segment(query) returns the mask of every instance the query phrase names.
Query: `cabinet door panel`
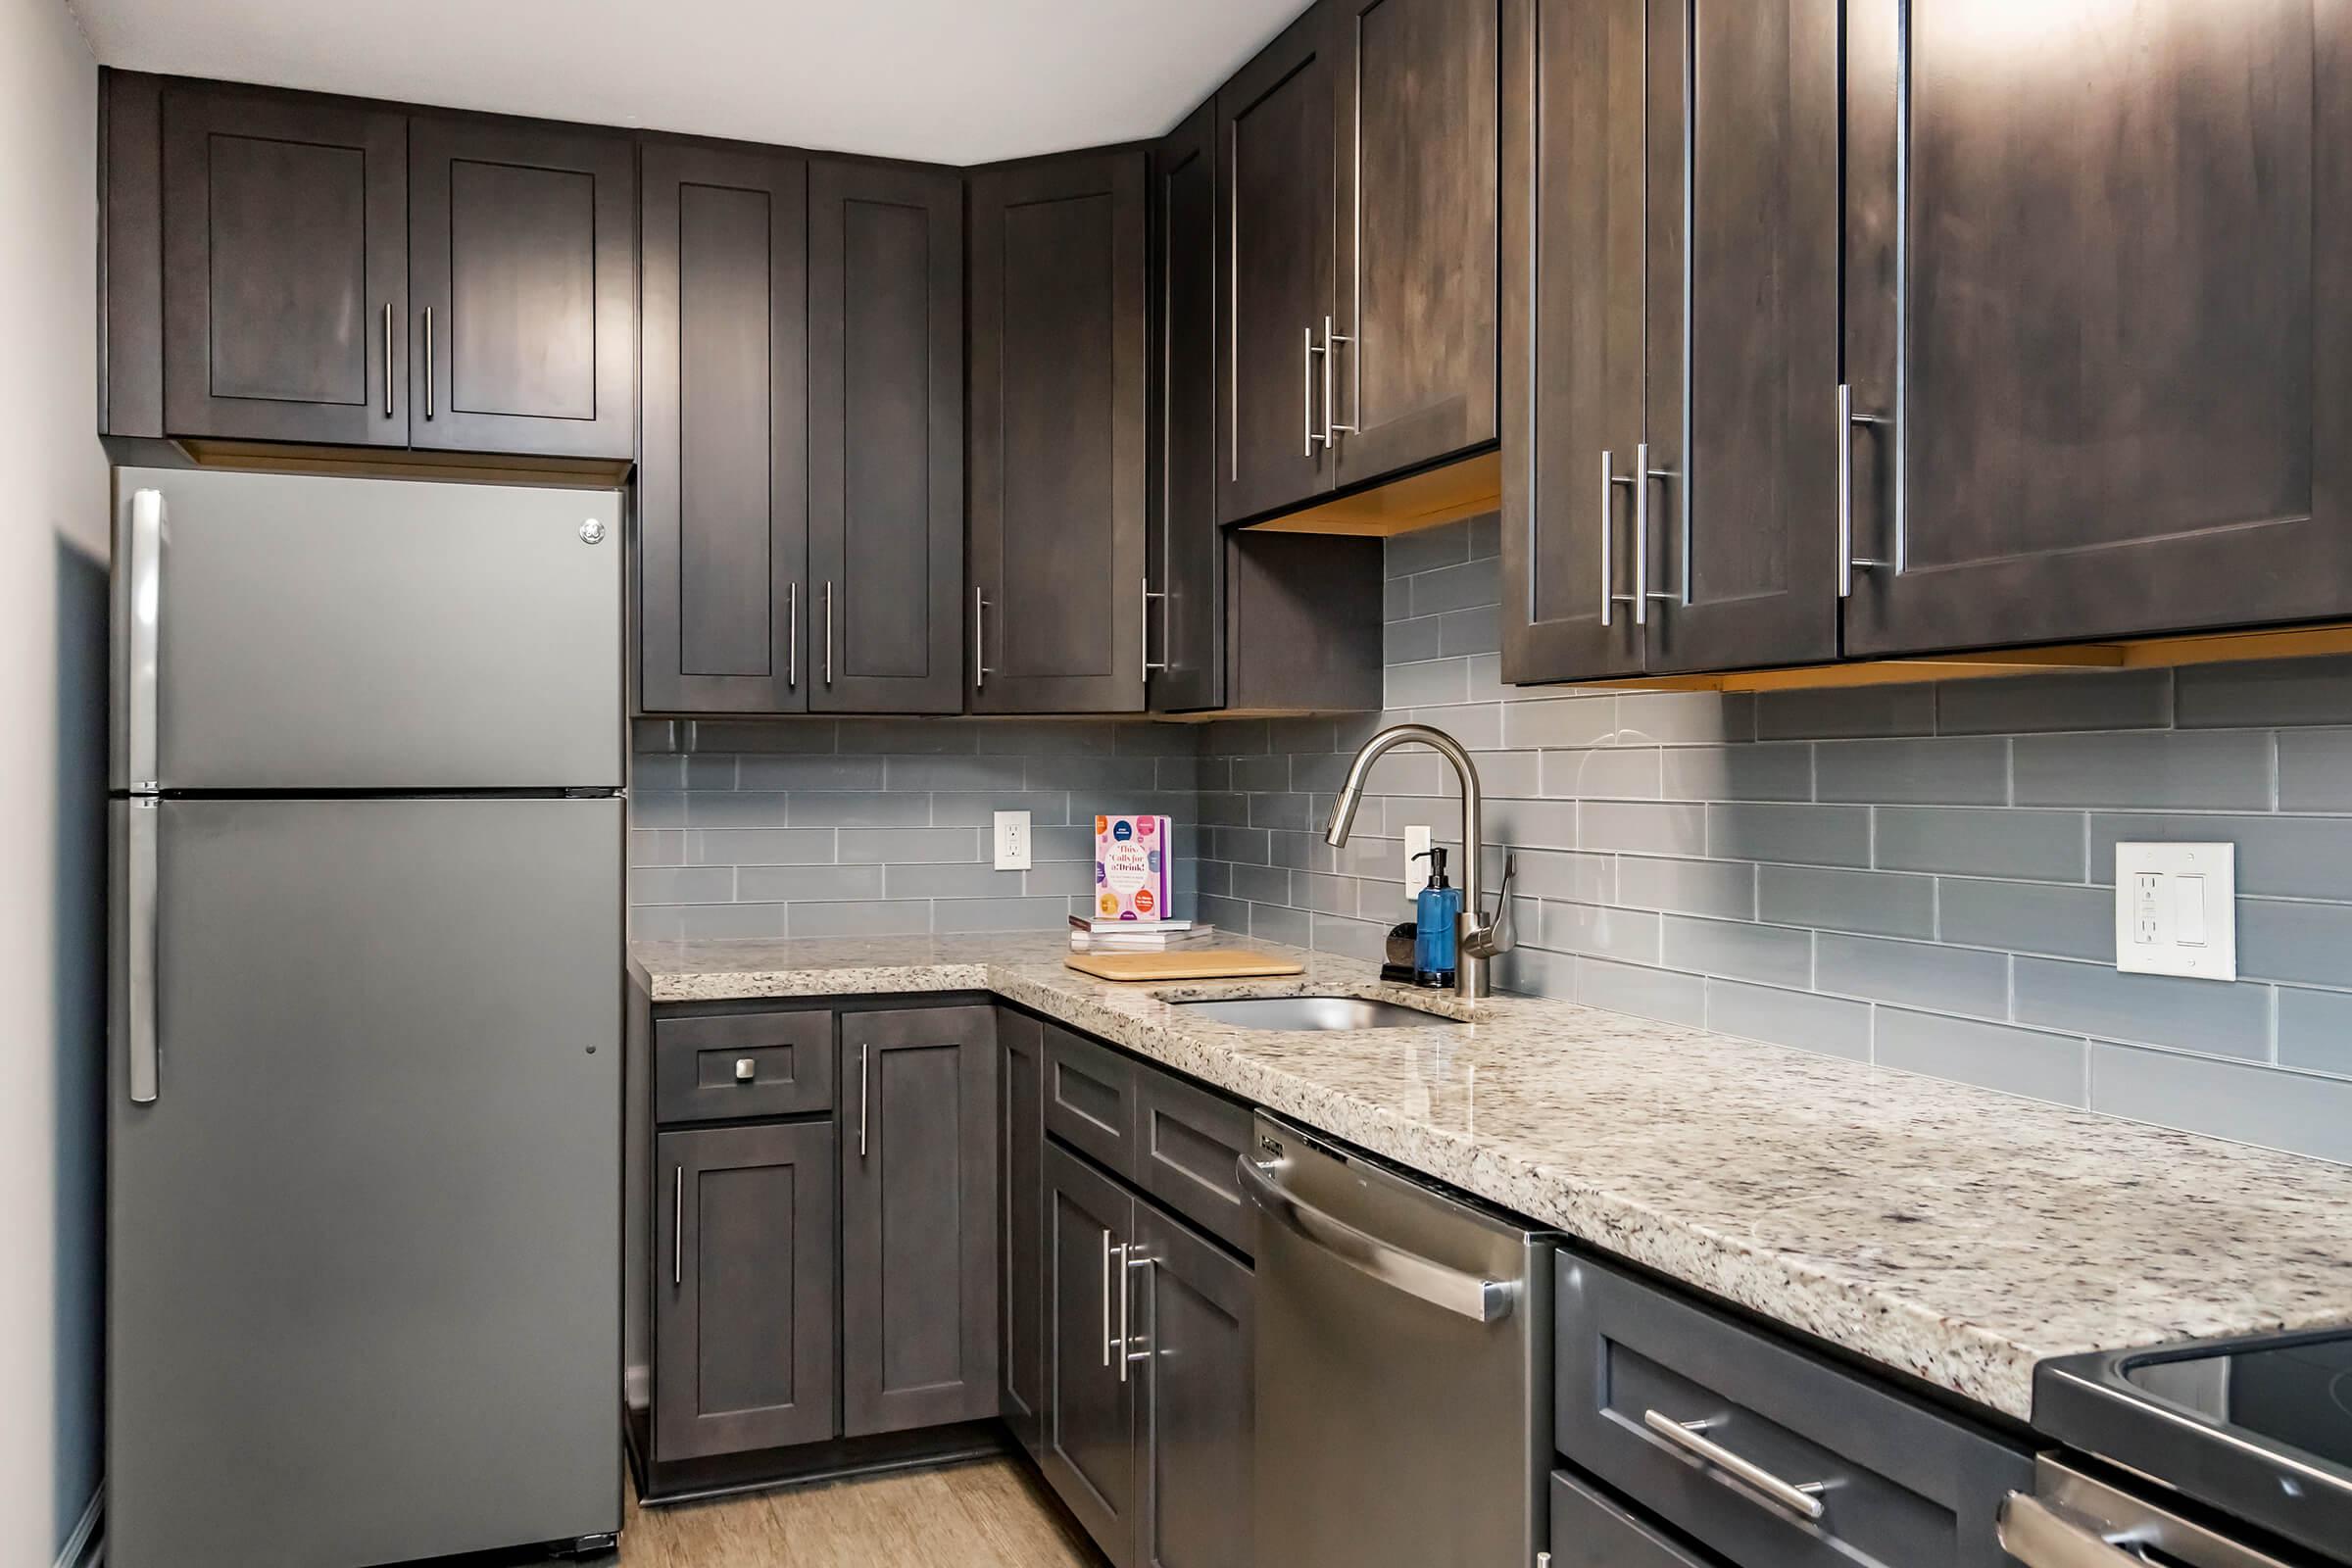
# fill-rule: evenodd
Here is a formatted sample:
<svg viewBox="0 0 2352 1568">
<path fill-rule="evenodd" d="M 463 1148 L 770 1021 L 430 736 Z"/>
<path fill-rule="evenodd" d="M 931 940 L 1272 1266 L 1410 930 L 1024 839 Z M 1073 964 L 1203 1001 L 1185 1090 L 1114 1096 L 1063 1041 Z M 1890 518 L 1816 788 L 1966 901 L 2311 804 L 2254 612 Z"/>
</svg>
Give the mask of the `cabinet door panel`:
<svg viewBox="0 0 2352 1568">
<path fill-rule="evenodd" d="M 664 1132 L 657 1138 L 654 1446 L 662 1462 L 825 1440 L 836 1434 L 834 1131 L 828 1123 L 799 1123 Z"/>
<path fill-rule="evenodd" d="M 1145 1265 L 1137 1283 L 1142 1304 L 1134 1319 L 1138 1394 L 1139 1562 L 1147 1568 L 1249 1568 L 1252 1561 L 1253 1414 L 1253 1277 L 1250 1269 L 1145 1202 L 1136 1205 L 1136 1250 Z"/>
<path fill-rule="evenodd" d="M 1633 473 L 1644 435 L 1645 188 L 1645 0 L 1506 0 L 1503 53 L 1504 200 L 1504 374 L 1501 668 L 1505 681 L 1531 683 L 1640 671 L 1645 654 L 1631 603 L 1612 602 L 1632 590 Z"/>
<path fill-rule="evenodd" d="M 424 448 L 625 459 L 635 450 L 636 245 L 635 146 L 626 134 L 421 114 L 411 121 L 411 252 L 417 316 L 415 332 L 423 371 L 410 423 L 410 444 Z"/>
<path fill-rule="evenodd" d="M 809 281 L 810 580 L 816 587 L 811 709 L 828 711 L 951 712 L 961 710 L 964 671 L 962 205 L 960 178 L 954 172 L 818 161 L 810 165 Z"/>
<path fill-rule="evenodd" d="M 996 1043 L 992 1007 L 972 1006 L 843 1013 L 840 1019 L 845 1114 L 842 1143 L 844 1432 L 860 1436 L 988 1417 L 999 1409 Z"/>
<path fill-rule="evenodd" d="M 641 701 L 650 711 L 778 712 L 806 710 L 807 422 L 806 163 L 786 155 L 653 141 L 644 148 L 642 170 L 644 416 L 638 481 L 642 545 Z"/>
<path fill-rule="evenodd" d="M 408 311 L 406 118 L 394 112 L 285 98 L 230 88 L 173 84 L 163 96 L 164 303 L 166 418 L 169 434 L 398 446 L 408 441 L 406 395 L 399 363 Z"/>
<path fill-rule="evenodd" d="M 1122 1263 L 1132 1229 L 1134 1203 L 1118 1185 L 1051 1144 L 1045 1151 L 1048 1341 L 1044 1472 L 1053 1488 L 1115 1568 L 1132 1568 L 1136 1554 L 1135 1386 L 1119 1342 L 1122 1287 L 1133 1294 Z"/>
<path fill-rule="evenodd" d="M 1640 588 L 1669 596 L 1648 606 L 1649 670 L 1709 670 L 1830 660 L 1837 655 L 1834 536 L 1838 308 L 1838 15 L 1835 0 L 1651 0 L 1648 350 L 1648 578 Z"/>
<path fill-rule="evenodd" d="M 1152 164 L 1154 368 L 1151 378 L 1152 508 L 1148 566 L 1156 596 L 1148 606 L 1152 668 L 1149 672 L 1150 707 L 1156 712 L 1218 709 L 1225 701 L 1227 660 L 1220 631 L 1224 601 L 1223 540 L 1217 517 L 1216 358 L 1217 229 L 1216 117 L 1213 102 L 1201 106 L 1156 147 Z"/>
<path fill-rule="evenodd" d="M 1335 421 L 1346 428 L 1336 446 L 1337 483 L 1349 486 L 1438 461 L 1496 438 L 1498 94 L 1498 0 L 1342 0 L 1337 79 L 1339 331 L 1353 340 L 1334 347 Z"/>
<path fill-rule="evenodd" d="M 2352 16 L 2316 0 L 2266 0 L 2230 9 L 2226 27 L 2197 0 L 2144 0 L 2119 15 L 2071 6 L 2033 11 L 1910 0 L 1907 60 L 1897 50 L 1896 9 L 1849 18 L 1847 371 L 1863 411 L 1893 422 L 1855 431 L 1858 553 L 1893 563 L 1859 573 L 1845 622 L 1849 651 L 1875 654 L 2339 615 L 2352 604 L 2352 531 L 2342 432 L 2352 408 L 2352 289 L 2343 276 L 2352 141 Z"/>
<path fill-rule="evenodd" d="M 978 614 L 971 707 L 982 712 L 1138 711 L 1144 703 L 1147 279 L 1144 154 L 1121 152 L 1054 160 L 974 174 L 971 187 L 970 571 Z"/>
<path fill-rule="evenodd" d="M 1220 253 L 1225 264 L 1219 277 L 1220 437 L 1226 459 L 1220 472 L 1220 517 L 1230 522 L 1281 510 L 1328 490 L 1334 470 L 1324 437 L 1322 332 L 1333 308 L 1333 61 L 1327 13 L 1312 7 L 1219 90 Z"/>
<path fill-rule="evenodd" d="M 1044 1215 L 1043 1046 L 1039 1020 L 1002 1006 L 997 1011 L 1002 1124 L 999 1141 L 1004 1152 L 1004 1233 L 1001 1243 L 1004 1276 L 1003 1412 L 1018 1440 L 1033 1457 L 1041 1456 L 1046 1377 Z"/>
</svg>

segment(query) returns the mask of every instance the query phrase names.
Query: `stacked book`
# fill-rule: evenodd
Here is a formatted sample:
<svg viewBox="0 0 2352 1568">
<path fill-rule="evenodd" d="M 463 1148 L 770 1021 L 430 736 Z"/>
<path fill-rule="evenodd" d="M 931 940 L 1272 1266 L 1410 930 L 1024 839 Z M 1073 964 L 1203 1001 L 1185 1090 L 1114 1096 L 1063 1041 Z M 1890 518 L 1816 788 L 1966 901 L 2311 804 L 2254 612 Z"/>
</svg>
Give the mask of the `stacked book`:
<svg viewBox="0 0 2352 1568">
<path fill-rule="evenodd" d="M 1071 951 L 1076 952 L 1159 952 L 1208 944 L 1217 934 L 1213 924 L 1187 920 L 1096 919 L 1075 915 L 1069 917 Z"/>
</svg>

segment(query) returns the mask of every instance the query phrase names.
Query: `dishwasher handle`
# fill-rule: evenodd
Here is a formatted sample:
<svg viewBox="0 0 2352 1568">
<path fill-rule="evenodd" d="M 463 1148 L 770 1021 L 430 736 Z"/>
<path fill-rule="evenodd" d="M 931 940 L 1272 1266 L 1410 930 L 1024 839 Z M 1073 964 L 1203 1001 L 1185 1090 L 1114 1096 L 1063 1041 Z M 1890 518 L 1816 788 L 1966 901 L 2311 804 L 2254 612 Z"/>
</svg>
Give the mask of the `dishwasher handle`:
<svg viewBox="0 0 2352 1568">
<path fill-rule="evenodd" d="M 1268 1174 L 1268 1167 L 1244 1155 L 1237 1159 L 1237 1176 L 1245 1193 L 1262 1213 L 1301 1240 L 1371 1278 L 1445 1310 L 1483 1324 L 1494 1324 L 1510 1314 L 1517 1292 L 1516 1282 L 1492 1279 L 1455 1269 L 1396 1247 L 1306 1203 L 1282 1189 Z"/>
</svg>

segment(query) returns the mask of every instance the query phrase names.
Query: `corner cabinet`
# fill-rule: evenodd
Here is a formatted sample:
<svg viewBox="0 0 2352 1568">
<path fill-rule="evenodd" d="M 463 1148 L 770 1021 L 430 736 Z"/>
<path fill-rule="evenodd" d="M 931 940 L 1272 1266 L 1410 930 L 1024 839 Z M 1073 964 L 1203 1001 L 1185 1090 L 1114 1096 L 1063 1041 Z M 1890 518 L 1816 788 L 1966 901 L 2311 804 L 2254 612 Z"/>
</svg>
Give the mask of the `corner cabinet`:
<svg viewBox="0 0 2352 1568">
<path fill-rule="evenodd" d="M 1228 523 L 1277 514 L 1338 489 L 1354 489 L 1492 444 L 1496 437 L 1498 12 L 1494 0 L 1321 0 L 1221 88 L 1216 100 L 1221 241 L 1218 431 L 1223 450 L 1218 514 Z"/>
<path fill-rule="evenodd" d="M 1150 708 L 1155 712 L 1248 710 L 1370 710 L 1382 706 L 1383 547 L 1379 539 L 1228 530 L 1221 523 L 1220 359 L 1224 349 L 1221 253 L 1217 102 L 1202 104 L 1154 147 L 1152 158 L 1152 313 L 1146 662 Z"/>
<path fill-rule="evenodd" d="M 105 113 L 105 252 L 102 434 L 423 449 L 623 462 L 636 440 L 636 145 L 631 132 L 436 112 L 266 89 L 108 72 Z"/>
<path fill-rule="evenodd" d="M 964 444 L 963 186 L 957 172 L 820 159 L 810 164 L 808 188 L 809 580 L 814 587 L 811 710 L 839 712 L 960 712 L 963 707 Z"/>
<path fill-rule="evenodd" d="M 1139 149 L 1035 160 L 971 174 L 969 288 L 971 373 L 969 445 L 972 649 L 970 708 L 983 714 L 1141 711 L 1152 661 L 1146 580 L 1148 279 L 1146 155 Z"/>
</svg>

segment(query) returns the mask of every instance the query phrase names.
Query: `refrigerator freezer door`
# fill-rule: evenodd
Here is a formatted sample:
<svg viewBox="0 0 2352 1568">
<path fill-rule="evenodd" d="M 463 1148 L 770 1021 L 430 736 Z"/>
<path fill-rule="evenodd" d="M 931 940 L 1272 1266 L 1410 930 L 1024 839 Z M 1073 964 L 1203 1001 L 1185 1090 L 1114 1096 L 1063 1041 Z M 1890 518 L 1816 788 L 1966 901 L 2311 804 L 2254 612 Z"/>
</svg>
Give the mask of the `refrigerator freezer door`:
<svg viewBox="0 0 2352 1568">
<path fill-rule="evenodd" d="M 619 787 L 623 773 L 623 540 L 617 492 L 191 470 L 117 470 L 115 789 L 319 791 Z"/>
<path fill-rule="evenodd" d="M 343 1568 L 609 1532 L 619 1528 L 622 800 L 163 800 L 157 829 L 159 1075 L 153 1103 L 134 1103 L 119 1039 L 110 1073 L 108 1558 L 114 1568 Z"/>
</svg>

